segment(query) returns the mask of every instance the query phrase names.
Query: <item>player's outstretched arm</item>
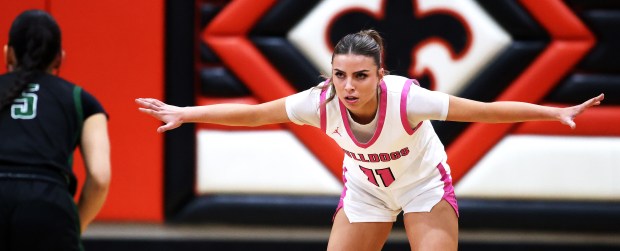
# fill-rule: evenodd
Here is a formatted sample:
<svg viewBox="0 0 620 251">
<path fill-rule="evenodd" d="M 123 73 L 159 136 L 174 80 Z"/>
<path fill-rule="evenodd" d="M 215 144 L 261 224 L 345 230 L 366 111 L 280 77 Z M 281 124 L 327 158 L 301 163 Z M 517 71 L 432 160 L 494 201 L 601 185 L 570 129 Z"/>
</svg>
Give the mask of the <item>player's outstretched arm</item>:
<svg viewBox="0 0 620 251">
<path fill-rule="evenodd" d="M 450 121 L 471 122 L 502 123 L 507 123 L 529 121 L 558 121 L 571 127 L 575 128 L 574 118 L 590 107 L 599 105 L 604 98 L 604 93 L 590 99 L 578 105 L 564 108 L 537 105 L 523 102 L 502 101 L 487 103 L 451 96 L 449 100 L 449 110 L 446 120 Z"/>
<path fill-rule="evenodd" d="M 202 106 L 179 107 L 167 104 L 159 100 L 150 98 L 139 98 L 134 101 L 139 105 L 139 110 L 144 113 L 148 114 L 165 123 L 156 130 L 160 133 L 174 129 L 185 123 L 207 123 L 232 126 L 259 126 L 263 125 L 290 122 L 285 107 L 285 98 L 280 99 L 256 105 L 240 104 L 221 104 Z"/>
</svg>

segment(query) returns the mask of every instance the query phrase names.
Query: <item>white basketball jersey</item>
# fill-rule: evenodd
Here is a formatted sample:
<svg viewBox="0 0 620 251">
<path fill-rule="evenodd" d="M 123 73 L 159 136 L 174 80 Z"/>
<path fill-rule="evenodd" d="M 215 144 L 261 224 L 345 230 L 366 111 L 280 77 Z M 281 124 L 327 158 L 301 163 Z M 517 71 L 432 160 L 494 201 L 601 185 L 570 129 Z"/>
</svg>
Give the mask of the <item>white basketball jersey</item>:
<svg viewBox="0 0 620 251">
<path fill-rule="evenodd" d="M 446 161 L 447 157 L 443 146 L 429 121 L 423 121 L 416 125 L 410 125 L 407 118 L 407 97 L 412 84 L 418 84 L 416 80 L 399 77 L 384 77 L 380 84 L 380 92 L 377 127 L 371 139 L 365 143 L 359 142 L 355 137 L 349 124 L 347 109 L 337 98 L 320 107 L 320 127 L 330 137 L 337 142 L 344 152 L 344 160 L 343 165 L 345 178 L 350 181 L 368 183 L 380 188 L 396 188 L 435 176 L 438 164 Z M 329 88 L 321 93 L 321 104 L 325 100 L 327 93 L 333 90 Z"/>
</svg>

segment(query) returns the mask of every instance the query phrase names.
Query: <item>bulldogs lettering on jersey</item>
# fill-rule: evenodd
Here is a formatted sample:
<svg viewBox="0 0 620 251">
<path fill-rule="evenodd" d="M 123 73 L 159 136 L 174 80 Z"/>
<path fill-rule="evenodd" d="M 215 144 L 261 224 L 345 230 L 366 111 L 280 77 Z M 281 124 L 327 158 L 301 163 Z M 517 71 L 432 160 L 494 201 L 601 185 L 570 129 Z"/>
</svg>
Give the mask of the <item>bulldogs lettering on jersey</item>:
<svg viewBox="0 0 620 251">
<path fill-rule="evenodd" d="M 325 133 L 339 144 L 344 153 L 344 166 L 347 171 L 346 178 L 350 181 L 361 181 L 381 188 L 396 187 L 409 182 L 414 182 L 428 176 L 430 172 L 436 171 L 436 165 L 446 159 L 445 152 L 441 143 L 429 122 L 422 122 L 412 127 L 407 118 L 407 96 L 415 80 L 397 76 L 385 76 L 380 83 L 380 91 L 377 124 L 374 134 L 368 142 L 359 142 L 350 128 L 348 110 L 337 98 L 320 107 L 321 128 Z M 321 103 L 325 101 L 327 94 L 333 90 L 329 88 L 321 93 Z M 436 150 L 426 148 L 441 148 Z M 402 179 L 408 182 L 398 182 Z"/>
</svg>

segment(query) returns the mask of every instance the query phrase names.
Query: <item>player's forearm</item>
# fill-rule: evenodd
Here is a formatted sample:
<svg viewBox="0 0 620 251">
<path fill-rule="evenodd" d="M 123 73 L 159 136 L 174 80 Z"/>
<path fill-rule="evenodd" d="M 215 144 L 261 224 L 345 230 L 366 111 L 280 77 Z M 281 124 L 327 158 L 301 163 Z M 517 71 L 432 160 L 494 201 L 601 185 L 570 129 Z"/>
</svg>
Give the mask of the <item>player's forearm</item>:
<svg viewBox="0 0 620 251">
<path fill-rule="evenodd" d="M 257 126 L 259 122 L 256 116 L 256 109 L 254 105 L 242 104 L 215 104 L 217 105 L 200 106 L 184 107 L 182 114 L 182 119 L 184 123 L 207 123 L 232 126 Z"/>
<path fill-rule="evenodd" d="M 509 123 L 527 121 L 543 121 L 558 120 L 560 116 L 561 108 L 550 107 L 521 102 L 506 101 L 502 101 L 487 103 L 451 96 L 450 99 L 449 110 L 447 120 L 451 121 L 472 122 L 497 123 Z"/>
<path fill-rule="evenodd" d="M 233 126 L 259 126 L 264 125 L 290 122 L 285 107 L 286 97 L 272 101 L 255 105 L 241 104 L 221 104 L 213 105 L 182 108 L 181 117 L 182 122 L 192 122 L 209 123 Z"/>
<path fill-rule="evenodd" d="M 553 121 L 559 119 L 559 110 L 560 108 L 544 106 L 521 102 L 503 101 L 498 102 L 487 103 L 485 109 L 481 116 L 482 120 L 481 122 L 495 123 L 507 123 L 529 121 Z"/>
<path fill-rule="evenodd" d="M 92 177 L 87 177 L 84 184 L 78 204 L 78 211 L 80 219 L 81 225 L 81 232 L 85 231 L 87 226 L 92 222 L 103 206 L 105 202 L 109 188 L 109 177 L 108 179 L 100 177 L 96 179 Z"/>
</svg>

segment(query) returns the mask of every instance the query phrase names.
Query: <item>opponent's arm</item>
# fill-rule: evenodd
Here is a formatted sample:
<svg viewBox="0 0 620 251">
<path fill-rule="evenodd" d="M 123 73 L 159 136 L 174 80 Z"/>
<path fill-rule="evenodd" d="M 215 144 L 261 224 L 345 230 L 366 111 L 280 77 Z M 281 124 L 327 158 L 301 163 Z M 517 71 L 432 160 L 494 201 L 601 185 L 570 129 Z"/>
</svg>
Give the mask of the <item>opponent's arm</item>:
<svg viewBox="0 0 620 251">
<path fill-rule="evenodd" d="M 157 131 L 161 133 L 178 127 L 184 123 L 208 123 L 232 126 L 259 126 L 263 125 L 290 122 L 285 107 L 285 98 L 280 99 L 260 104 L 253 105 L 245 104 L 220 104 L 201 106 L 179 107 L 166 104 L 156 99 L 144 98 L 140 98 L 135 100 L 139 106 L 139 110 L 144 113 L 148 114 L 165 123 L 165 125 L 159 127 Z"/>
<path fill-rule="evenodd" d="M 575 123 L 573 119 L 589 107 L 599 105 L 604 98 L 603 94 L 583 102 L 579 105 L 562 108 L 537 105 L 523 102 L 501 101 L 488 103 L 475 101 L 454 96 L 450 96 L 449 101 L 449 108 L 446 120 L 450 121 L 471 122 L 502 123 L 507 123 L 529 121 L 558 121 L 575 129 Z"/>
</svg>

